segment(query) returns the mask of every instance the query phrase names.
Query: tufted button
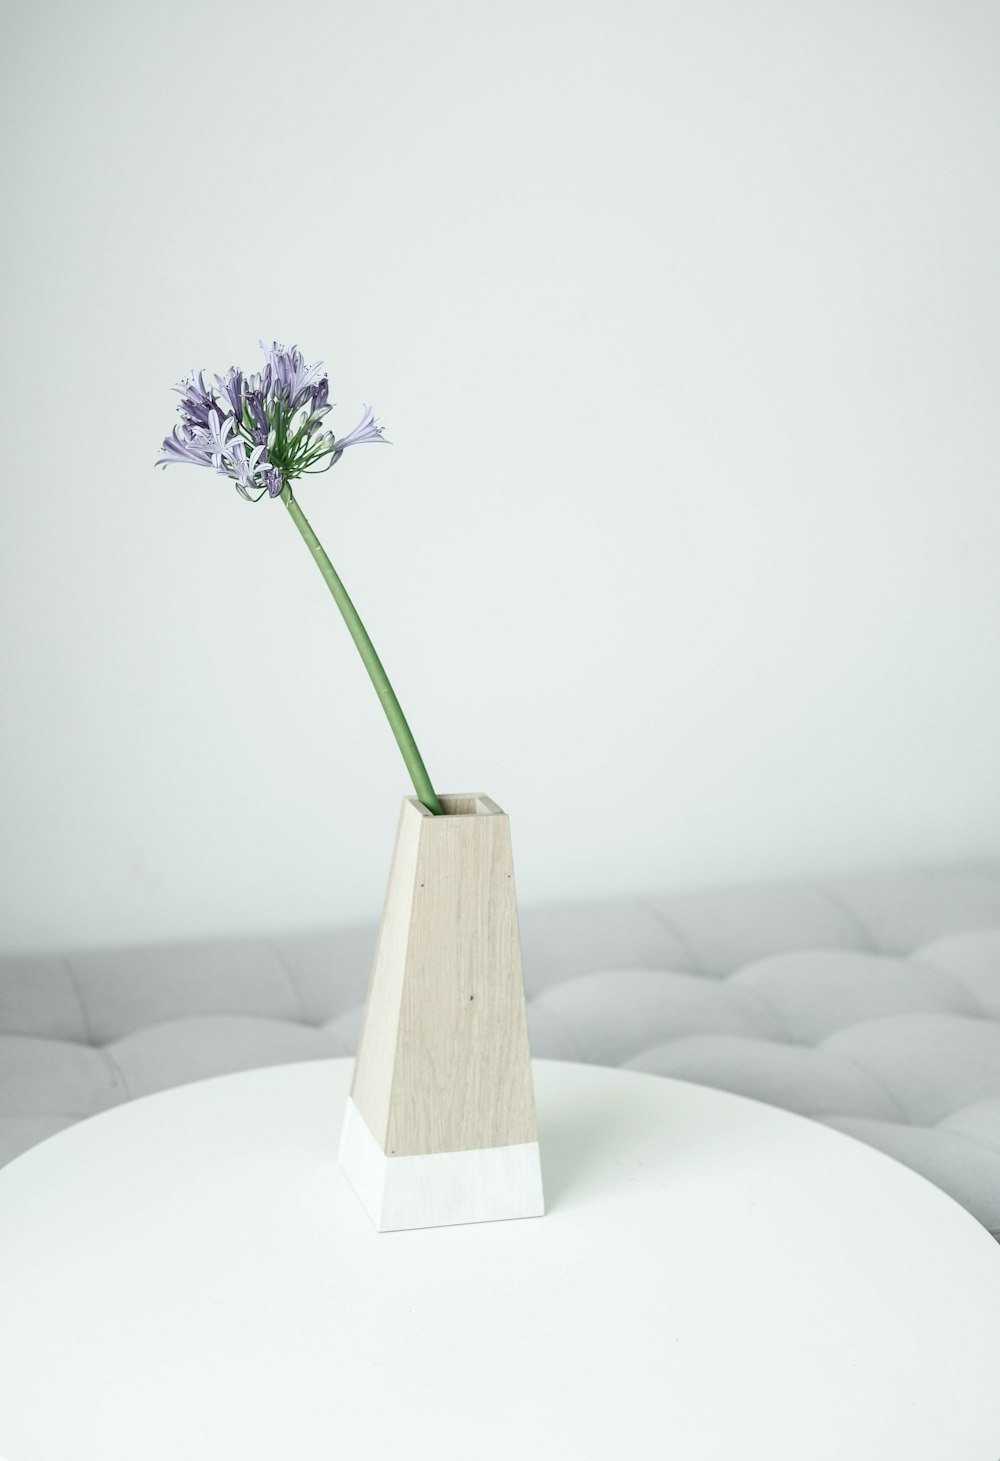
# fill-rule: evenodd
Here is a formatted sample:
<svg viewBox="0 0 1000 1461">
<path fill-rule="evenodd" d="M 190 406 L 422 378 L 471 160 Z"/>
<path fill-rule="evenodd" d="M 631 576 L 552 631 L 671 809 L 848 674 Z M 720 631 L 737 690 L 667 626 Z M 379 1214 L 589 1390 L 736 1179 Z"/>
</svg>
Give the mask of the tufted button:
<svg viewBox="0 0 1000 1461">
<path fill-rule="evenodd" d="M 753 992 L 695 975 L 651 970 L 617 969 L 584 975 L 548 989 L 531 1005 L 537 1017 L 541 1010 L 554 1017 L 571 1038 L 579 1059 L 594 1063 L 618 1065 L 665 1039 L 706 1032 L 738 1034 L 770 1040 L 784 1039 L 781 1022 Z"/>
<path fill-rule="evenodd" d="M 850 1027 L 827 1039 L 821 1049 L 850 1059 L 879 1082 L 898 1101 L 902 1120 L 923 1125 L 937 1122 L 963 1106 L 1000 1093 L 1000 1023 L 951 1014 L 912 1014 L 870 1021 Z"/>
<path fill-rule="evenodd" d="M 0 1114 L 22 1116 L 39 1114 L 80 1118 L 102 1111 L 127 1099 L 128 1094 L 115 1067 L 102 1052 L 78 1043 L 13 1035 L 0 1035 Z"/>
<path fill-rule="evenodd" d="M 912 959 L 897 959 L 849 951 L 805 951 L 774 956 L 737 971 L 729 982 L 740 988 L 754 990 L 775 1012 L 790 1041 L 814 1044 L 842 1029 L 865 1020 L 897 1014 L 937 1011 L 975 1015 L 981 1013 L 978 1003 L 961 982 L 945 972 Z"/>
<path fill-rule="evenodd" d="M 275 1019 L 298 1020 L 301 1014 L 298 999 L 279 958 L 265 940 L 225 940 L 76 954 L 71 961 L 94 1040 L 105 1043 L 160 1022 L 200 1015 L 231 1014 L 263 1015 Z"/>
<path fill-rule="evenodd" d="M 836 1052 L 720 1035 L 709 1035 L 670 1041 L 626 1062 L 629 1068 L 684 1079 L 754 1098 L 808 1116 L 832 1111 L 891 1120 L 903 1117 L 900 1107 L 878 1080 L 847 1057 Z"/>
<path fill-rule="evenodd" d="M 90 1038 L 79 993 L 66 960 L 56 956 L 17 956 L 0 960 L 0 1033 L 19 1034 L 86 1043 Z"/>
<path fill-rule="evenodd" d="M 267 1019 L 233 1015 L 204 1017 L 163 1022 L 135 1032 L 109 1045 L 108 1052 L 119 1066 L 132 1096 L 141 1096 L 206 1077 L 299 1060 L 329 1057 L 345 1053 L 334 1035 L 302 1025 Z"/>
</svg>

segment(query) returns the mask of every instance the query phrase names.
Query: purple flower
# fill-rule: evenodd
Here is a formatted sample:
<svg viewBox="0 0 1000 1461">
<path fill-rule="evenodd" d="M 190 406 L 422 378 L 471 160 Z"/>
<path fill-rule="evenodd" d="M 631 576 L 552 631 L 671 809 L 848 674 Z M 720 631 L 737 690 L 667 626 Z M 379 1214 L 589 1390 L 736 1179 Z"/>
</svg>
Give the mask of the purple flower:
<svg viewBox="0 0 1000 1461">
<path fill-rule="evenodd" d="M 230 368 L 225 377 L 215 376 L 217 384 L 229 402 L 230 407 L 236 418 L 241 420 L 243 409 L 242 400 L 243 372 L 236 366 Z"/>
<path fill-rule="evenodd" d="M 264 407 L 263 395 L 258 389 L 248 392 L 247 403 L 253 423 L 253 433 L 254 441 L 258 444 L 266 443 L 268 435 L 268 422 Z"/>
<path fill-rule="evenodd" d="M 288 350 L 274 342 L 269 348 L 261 339 L 259 343 L 266 356 L 268 365 L 272 372 L 275 389 L 284 393 L 293 411 L 303 404 L 309 397 L 322 372 L 322 361 L 306 367 L 302 353 L 294 345 Z"/>
<path fill-rule="evenodd" d="M 256 393 L 265 397 L 270 394 L 272 382 L 272 373 L 270 365 L 267 365 L 262 373 L 247 376 L 246 383 L 248 393 Z"/>
<path fill-rule="evenodd" d="M 212 465 L 210 453 L 198 442 L 182 433 L 181 427 L 175 426 L 171 436 L 165 439 L 162 445 L 162 449 L 165 455 L 154 464 L 162 466 L 184 463 L 206 466 Z"/>
<path fill-rule="evenodd" d="M 219 403 L 210 388 L 206 388 L 204 381 L 204 372 L 196 373 L 192 370 L 187 381 L 174 388 L 182 397 L 179 409 L 186 425 L 207 430 L 209 410 L 218 409 Z"/>
<path fill-rule="evenodd" d="M 307 364 L 299 347 L 260 343 L 266 359 L 261 373 L 247 375 L 236 365 L 214 378 L 219 391 L 207 384 L 205 372 L 192 370 L 186 380 L 178 385 L 180 423 L 163 443 L 157 466 L 185 463 L 210 467 L 234 482 L 241 495 L 249 500 L 280 496 L 284 487 L 304 475 L 324 471 L 335 464 L 348 446 L 384 440 L 382 427 L 375 424 L 374 411 L 367 407 L 361 421 L 340 440 L 320 423 L 331 410 L 328 379 L 321 362 Z"/>
<path fill-rule="evenodd" d="M 338 454 L 348 447 L 357 444 L 369 442 L 383 442 L 383 427 L 374 424 L 374 411 L 370 408 L 366 408 L 364 417 L 358 424 L 347 436 L 335 440 L 334 449 Z"/>
<path fill-rule="evenodd" d="M 246 453 L 246 444 L 241 440 L 234 442 L 227 461 L 219 470 L 220 475 L 228 476 L 234 479 L 239 493 L 249 500 L 249 489 L 263 489 L 267 483 L 257 480 L 257 473 L 262 474 L 270 470 L 270 465 L 266 460 L 262 460 L 265 449 L 263 445 L 257 445 L 248 460 Z"/>
<path fill-rule="evenodd" d="M 230 456 L 236 442 L 226 440 L 236 425 L 233 416 L 227 416 L 220 426 L 219 412 L 215 409 L 209 411 L 209 423 L 207 431 L 198 444 L 204 443 L 204 448 L 210 453 L 213 467 L 219 468 L 223 456 Z"/>
<path fill-rule="evenodd" d="M 329 382 L 325 375 L 320 382 L 312 388 L 313 394 L 313 400 L 311 410 L 311 414 L 319 419 L 332 409 L 328 402 Z"/>
</svg>

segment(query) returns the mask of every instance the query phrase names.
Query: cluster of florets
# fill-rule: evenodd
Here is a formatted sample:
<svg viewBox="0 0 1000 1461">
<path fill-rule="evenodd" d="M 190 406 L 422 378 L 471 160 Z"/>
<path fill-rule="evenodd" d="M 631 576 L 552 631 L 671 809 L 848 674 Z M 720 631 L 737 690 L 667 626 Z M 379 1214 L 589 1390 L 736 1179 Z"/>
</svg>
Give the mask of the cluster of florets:
<svg viewBox="0 0 1000 1461">
<path fill-rule="evenodd" d="M 187 463 L 210 467 L 231 480 L 244 498 L 256 502 L 263 496 L 279 497 L 285 484 L 302 475 L 328 470 L 351 445 L 385 440 L 370 408 L 355 428 L 341 439 L 321 426 L 331 407 L 328 401 L 328 381 L 321 362 L 307 366 L 299 349 L 261 343 L 266 362 L 261 374 L 245 376 L 238 366 L 215 378 L 217 388 L 205 385 L 204 372 L 191 372 L 187 381 L 174 388 L 181 394 L 181 423 L 163 443 L 163 454 L 155 465 Z"/>
</svg>

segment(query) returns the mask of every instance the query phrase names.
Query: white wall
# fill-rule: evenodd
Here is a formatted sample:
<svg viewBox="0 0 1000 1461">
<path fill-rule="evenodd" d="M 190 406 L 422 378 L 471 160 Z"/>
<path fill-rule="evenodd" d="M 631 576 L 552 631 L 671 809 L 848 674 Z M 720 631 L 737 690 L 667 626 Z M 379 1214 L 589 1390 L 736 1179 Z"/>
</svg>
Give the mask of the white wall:
<svg viewBox="0 0 1000 1461">
<path fill-rule="evenodd" d="M 440 790 L 486 790 L 512 814 L 521 903 L 964 859 L 1000 853 L 1000 194 L 1000 9 L 989 0 L 641 3 L 389 3 L 57 4 L 7 10 L 3 89 L 6 321 L 3 388 L 3 947 L 16 949 L 298 927 L 376 917 L 406 774 L 343 625 L 281 504 L 246 505 L 222 479 L 194 468 L 152 469 L 159 443 L 175 420 L 172 386 L 191 366 L 259 368 L 258 336 L 293 342 L 328 364 L 341 433 L 373 402 L 394 446 L 360 448 L 298 494 L 367 620 Z"/>
</svg>

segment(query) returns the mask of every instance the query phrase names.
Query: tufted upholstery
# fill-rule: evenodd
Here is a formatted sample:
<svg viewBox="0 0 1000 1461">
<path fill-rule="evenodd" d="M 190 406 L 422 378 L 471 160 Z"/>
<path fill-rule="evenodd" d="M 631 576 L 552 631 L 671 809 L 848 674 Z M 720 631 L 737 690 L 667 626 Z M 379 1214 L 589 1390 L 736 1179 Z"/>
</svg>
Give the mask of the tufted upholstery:
<svg viewBox="0 0 1000 1461">
<path fill-rule="evenodd" d="M 944 1187 L 994 1232 L 1000 1232 L 1000 862 L 950 870 L 549 908 L 521 913 L 532 1044 L 535 1055 L 625 1066 L 727 1089 L 818 1119 L 882 1149 Z M 182 1082 L 271 1063 L 354 1053 L 375 934 L 366 927 L 286 936 L 0 959 L 0 1162 L 84 1116 Z"/>
</svg>

